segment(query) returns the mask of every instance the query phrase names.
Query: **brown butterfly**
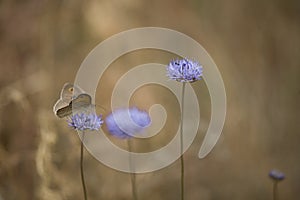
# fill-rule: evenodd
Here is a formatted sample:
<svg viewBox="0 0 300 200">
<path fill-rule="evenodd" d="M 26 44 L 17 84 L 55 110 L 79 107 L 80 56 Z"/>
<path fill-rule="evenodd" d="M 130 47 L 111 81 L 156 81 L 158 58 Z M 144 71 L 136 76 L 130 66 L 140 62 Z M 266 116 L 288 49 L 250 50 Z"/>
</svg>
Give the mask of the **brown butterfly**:
<svg viewBox="0 0 300 200">
<path fill-rule="evenodd" d="M 66 117 L 74 113 L 79 112 L 85 112 L 89 110 L 93 107 L 92 103 L 92 99 L 90 95 L 85 93 L 84 92 L 81 88 L 70 83 L 66 83 L 63 87 L 60 95 L 60 99 L 56 102 L 53 108 L 53 112 L 60 118 Z"/>
</svg>

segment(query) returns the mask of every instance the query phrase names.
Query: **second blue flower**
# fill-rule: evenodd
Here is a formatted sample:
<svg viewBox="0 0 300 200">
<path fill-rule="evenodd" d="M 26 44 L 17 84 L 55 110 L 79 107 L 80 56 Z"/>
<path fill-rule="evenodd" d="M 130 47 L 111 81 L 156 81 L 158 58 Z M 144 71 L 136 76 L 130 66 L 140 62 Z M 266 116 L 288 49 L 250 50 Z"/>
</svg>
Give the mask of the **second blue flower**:
<svg viewBox="0 0 300 200">
<path fill-rule="evenodd" d="M 109 132 L 113 135 L 119 138 L 123 138 L 124 139 L 129 138 L 137 134 L 141 133 L 144 129 L 145 128 L 150 125 L 151 121 L 149 114 L 145 111 L 140 110 L 135 107 L 131 107 L 133 108 L 125 108 L 114 110 L 110 115 L 106 117 L 105 121 Z"/>
<path fill-rule="evenodd" d="M 203 71 L 202 67 L 198 62 L 187 59 L 180 59 L 182 60 L 177 59 L 172 61 L 171 61 L 167 67 L 167 76 L 171 79 L 175 80 L 179 82 L 193 82 L 199 80 L 201 80 L 202 76 L 202 71 Z"/>
</svg>

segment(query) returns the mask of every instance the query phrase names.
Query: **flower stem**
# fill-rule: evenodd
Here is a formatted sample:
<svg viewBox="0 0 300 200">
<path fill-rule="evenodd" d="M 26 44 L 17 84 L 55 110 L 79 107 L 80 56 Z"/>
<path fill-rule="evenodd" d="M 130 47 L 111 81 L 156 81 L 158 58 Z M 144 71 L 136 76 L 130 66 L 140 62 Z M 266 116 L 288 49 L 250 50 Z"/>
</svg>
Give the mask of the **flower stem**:
<svg viewBox="0 0 300 200">
<path fill-rule="evenodd" d="M 184 82 L 183 81 L 182 89 L 181 106 L 181 112 L 180 135 L 180 152 L 181 158 L 180 156 L 181 164 L 181 200 L 184 200 L 184 165 L 183 148 L 183 125 L 184 109 L 184 96 L 186 83 Z"/>
<path fill-rule="evenodd" d="M 277 181 L 273 181 L 273 200 L 277 200 L 277 184 L 278 182 Z"/>
<path fill-rule="evenodd" d="M 136 181 L 136 174 L 133 172 L 130 173 L 131 178 L 132 194 L 132 196 L 133 200 L 138 200 L 137 196 Z M 129 152 L 129 165 L 130 171 L 134 170 L 132 163 L 132 161 L 131 154 L 130 154 L 132 151 L 132 145 L 130 139 L 127 139 L 127 143 Z"/>
<path fill-rule="evenodd" d="M 84 175 L 83 162 L 83 146 L 85 145 L 83 145 L 85 133 L 84 130 L 82 134 L 81 147 L 80 162 L 81 179 L 83 190 L 84 196 L 84 200 L 87 200 L 87 192 L 86 188 Z"/>
</svg>

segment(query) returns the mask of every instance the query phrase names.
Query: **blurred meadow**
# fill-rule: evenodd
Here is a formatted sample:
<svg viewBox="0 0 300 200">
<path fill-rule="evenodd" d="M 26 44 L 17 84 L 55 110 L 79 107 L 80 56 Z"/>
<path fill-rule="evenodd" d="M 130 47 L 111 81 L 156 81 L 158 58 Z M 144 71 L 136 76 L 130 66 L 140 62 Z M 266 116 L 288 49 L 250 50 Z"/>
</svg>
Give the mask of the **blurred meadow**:
<svg viewBox="0 0 300 200">
<path fill-rule="evenodd" d="M 64 82 L 74 82 L 75 76 L 80 65 L 89 52 L 100 42 L 117 33 L 133 28 L 151 26 L 170 28 L 186 34 L 199 42 L 208 52 L 216 63 L 223 77 L 227 95 L 227 116 L 222 135 L 212 152 L 204 159 L 200 160 L 197 156 L 210 120 L 210 98 L 204 81 L 194 82 L 193 86 L 199 99 L 201 111 L 201 122 L 197 136 L 192 145 L 185 154 L 186 170 L 186 200 L 272 200 L 272 182 L 268 176 L 268 172 L 275 167 L 286 174 L 286 179 L 279 184 L 278 199 L 287 200 L 299 199 L 300 177 L 300 118 L 300 2 L 295 0 L 263 0 L 217 1 L 189 0 L 185 1 L 163 0 L 144 1 L 136 0 L 121 1 L 113 0 L 96 1 L 62 0 L 0 0 L 0 183 L 0 200 L 54 200 L 83 199 L 79 169 L 80 141 L 75 130 L 70 129 L 64 119 L 59 119 L 54 115 L 52 108 L 58 97 Z M 166 88 L 155 86 L 145 86 L 136 91 L 129 103 L 145 109 L 156 103 L 162 104 L 168 112 L 168 120 L 161 132 L 149 141 L 134 140 L 136 152 L 145 152 L 156 149 L 168 143 L 172 138 L 179 125 L 180 113 L 178 101 Z M 97 161 L 86 150 L 84 159 L 86 181 L 89 199 L 122 200 L 131 200 L 130 175 L 109 168 Z M 141 50 L 124 55 L 114 62 L 101 79 L 97 88 L 96 103 L 104 108 L 104 116 L 110 112 L 110 99 L 113 87 L 122 74 L 137 65 L 150 62 L 167 63 L 176 56 L 164 51 L 152 50 Z M 179 160 L 169 166 L 156 172 L 137 175 L 138 194 L 139 199 L 176 200 L 180 195 L 180 164 Z M 122 141 L 109 138 L 121 147 L 126 148 Z M 102 129 L 107 133 L 105 125 Z"/>
</svg>

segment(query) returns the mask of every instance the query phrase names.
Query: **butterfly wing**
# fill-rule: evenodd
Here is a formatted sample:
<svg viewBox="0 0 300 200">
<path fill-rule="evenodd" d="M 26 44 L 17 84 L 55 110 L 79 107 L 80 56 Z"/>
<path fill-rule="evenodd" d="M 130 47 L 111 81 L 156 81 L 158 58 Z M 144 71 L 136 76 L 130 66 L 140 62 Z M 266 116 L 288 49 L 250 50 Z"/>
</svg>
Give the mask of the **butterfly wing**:
<svg viewBox="0 0 300 200">
<path fill-rule="evenodd" d="M 63 107 L 59 109 L 56 111 L 56 115 L 60 118 L 66 117 L 72 114 L 72 107 L 70 106 L 65 106 L 67 107 Z"/>
<path fill-rule="evenodd" d="M 57 110 L 56 115 L 61 118 L 71 115 L 73 113 L 84 112 L 88 112 L 92 107 L 91 100 L 92 100 L 90 95 L 84 93 L 79 95 L 78 96 L 70 102 L 68 106 L 63 107 Z"/>
<path fill-rule="evenodd" d="M 69 105 L 71 103 L 68 101 L 66 101 L 62 99 L 59 99 L 55 104 L 53 107 L 53 110 L 54 114 L 57 114 L 57 111 L 60 109 L 65 107 Z"/>
<path fill-rule="evenodd" d="M 85 92 L 79 87 L 73 84 L 69 83 L 65 83 L 62 89 L 60 94 L 60 98 L 55 104 L 53 107 L 53 112 L 57 115 L 58 110 L 59 110 L 62 108 L 69 106 L 69 105 L 73 99 L 74 99 L 79 95 Z"/>
<path fill-rule="evenodd" d="M 69 83 L 65 83 L 61 91 L 60 98 L 61 99 L 63 99 L 67 101 L 71 102 L 71 100 L 72 100 L 80 94 L 84 93 L 84 91 L 79 87 L 73 84 Z"/>
<path fill-rule="evenodd" d="M 91 104 L 92 103 L 91 100 L 92 100 L 90 95 L 89 95 L 85 93 L 78 95 L 75 99 L 71 101 L 71 105 L 74 107 L 84 107 Z"/>
</svg>

